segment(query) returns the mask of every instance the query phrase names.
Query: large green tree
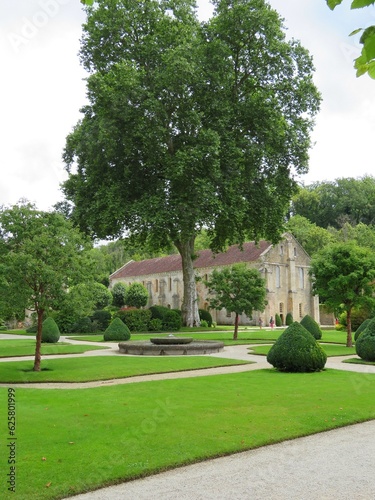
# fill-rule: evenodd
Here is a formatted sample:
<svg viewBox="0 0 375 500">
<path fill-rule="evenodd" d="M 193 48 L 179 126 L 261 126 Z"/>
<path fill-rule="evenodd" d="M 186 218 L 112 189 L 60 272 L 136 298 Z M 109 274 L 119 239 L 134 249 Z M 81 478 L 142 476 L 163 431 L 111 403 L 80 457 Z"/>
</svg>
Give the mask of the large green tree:
<svg viewBox="0 0 375 500">
<path fill-rule="evenodd" d="M 321 301 L 332 311 L 336 312 L 343 309 L 346 313 L 347 335 L 347 346 L 352 347 L 351 314 L 354 307 L 361 307 L 374 304 L 375 278 L 375 256 L 365 248 L 359 247 L 350 241 L 349 243 L 337 243 L 327 246 L 312 258 L 310 270 L 314 293 L 319 295 Z"/>
<path fill-rule="evenodd" d="M 34 371 L 40 371 L 41 356 L 40 352 L 42 335 L 43 314 L 55 308 L 64 297 L 66 288 L 86 277 L 87 268 L 85 254 L 85 247 L 87 243 L 77 229 L 73 228 L 71 223 L 58 214 L 39 211 L 32 205 L 27 202 L 7 208 L 2 206 L 0 213 L 0 291 L 9 308 L 20 309 L 28 309 L 36 312 L 38 320 L 34 366 Z"/>
<path fill-rule="evenodd" d="M 90 74 L 87 80 L 88 104 L 82 109 L 83 117 L 67 139 L 64 158 L 70 175 L 63 188 L 66 196 L 73 204 L 73 219 L 98 238 L 115 237 L 126 231 L 158 248 L 174 244 L 181 256 L 184 282 L 183 317 L 188 326 L 199 325 L 194 269 L 195 237 L 205 227 L 213 250 L 219 250 L 226 244 L 264 237 L 275 242 L 278 238 L 289 201 L 296 188 L 295 175 L 306 171 L 313 118 L 319 107 L 320 97 L 312 81 L 313 69 L 311 57 L 297 41 L 287 42 L 279 15 L 263 0 L 214 0 L 214 16 L 206 23 L 198 22 L 194 0 L 100 0 L 87 9 L 80 54 L 82 63 Z"/>
<path fill-rule="evenodd" d="M 208 280 L 205 283 L 211 296 L 208 299 L 211 308 L 219 310 L 225 309 L 229 312 L 235 313 L 235 321 L 233 338 L 235 341 L 238 337 L 239 316 L 244 313 L 251 319 L 254 310 L 263 311 L 266 304 L 266 290 L 264 278 L 262 279 L 258 270 L 250 268 L 244 263 L 239 263 L 232 266 L 218 270 L 214 269 Z"/>
</svg>

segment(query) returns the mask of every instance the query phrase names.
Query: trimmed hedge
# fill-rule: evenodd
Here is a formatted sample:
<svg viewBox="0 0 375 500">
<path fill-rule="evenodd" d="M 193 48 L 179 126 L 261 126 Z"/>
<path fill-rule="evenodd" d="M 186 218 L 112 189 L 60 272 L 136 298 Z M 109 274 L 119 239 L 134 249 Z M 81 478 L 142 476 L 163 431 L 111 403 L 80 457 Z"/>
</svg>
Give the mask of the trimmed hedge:
<svg viewBox="0 0 375 500">
<path fill-rule="evenodd" d="M 286 316 L 285 324 L 288 326 L 289 326 L 294 322 L 292 313 L 288 312 Z"/>
<path fill-rule="evenodd" d="M 105 331 L 103 336 L 105 341 L 126 341 L 130 339 L 131 335 L 129 328 L 126 325 L 119 317 L 116 317 L 110 324 Z"/>
<path fill-rule="evenodd" d="M 294 322 L 282 334 L 271 348 L 267 356 L 267 361 L 279 371 L 288 372 L 311 372 L 320 371 L 324 368 L 327 358 L 326 354 L 310 332 L 308 332 L 299 322 Z"/>
<path fill-rule="evenodd" d="M 55 321 L 52 317 L 48 317 L 47 319 L 43 321 L 42 328 L 42 342 L 45 343 L 57 343 L 59 340 L 60 336 L 60 332 L 58 326 Z"/>
<path fill-rule="evenodd" d="M 367 319 L 361 323 L 361 324 L 358 328 L 355 333 L 354 339 L 356 342 L 359 336 L 367 327 L 371 321 L 372 318 L 369 318 Z"/>
<path fill-rule="evenodd" d="M 311 333 L 316 340 L 320 340 L 322 337 L 322 332 L 319 325 L 311 316 L 307 315 L 305 315 L 303 319 L 299 322 L 305 329 Z"/>
<path fill-rule="evenodd" d="M 147 310 L 151 312 L 151 319 L 158 319 L 162 321 L 162 331 L 176 331 L 180 329 L 182 325 L 182 319 L 181 312 L 162 306 L 152 306 Z"/>
<path fill-rule="evenodd" d="M 275 315 L 275 323 L 276 327 L 281 327 L 282 325 L 282 323 L 280 315 L 277 312 Z"/>
<path fill-rule="evenodd" d="M 75 322 L 71 328 L 71 331 L 68 333 L 85 333 L 85 334 L 94 332 L 94 328 L 91 319 L 88 317 L 82 317 L 76 322 Z"/>
<path fill-rule="evenodd" d="M 92 322 L 97 325 L 98 329 L 98 330 L 105 331 L 106 329 L 109 325 L 111 321 L 112 317 L 110 312 L 106 310 L 100 309 L 101 310 L 96 310 L 91 317 Z"/>
<path fill-rule="evenodd" d="M 211 327 L 212 325 L 213 320 L 212 319 L 212 315 L 206 310 L 199 309 L 199 314 L 201 322 L 202 320 L 207 322 L 208 327 Z"/>
<path fill-rule="evenodd" d="M 126 324 L 130 331 L 135 332 L 144 332 L 148 331 L 148 326 L 151 319 L 151 312 L 147 309 L 131 309 L 127 310 L 119 310 L 114 316 L 119 318 Z"/>
<path fill-rule="evenodd" d="M 357 355 L 362 359 L 366 361 L 375 362 L 375 318 L 373 318 L 368 324 L 364 331 L 360 334 L 356 342 L 355 346 Z"/>
</svg>

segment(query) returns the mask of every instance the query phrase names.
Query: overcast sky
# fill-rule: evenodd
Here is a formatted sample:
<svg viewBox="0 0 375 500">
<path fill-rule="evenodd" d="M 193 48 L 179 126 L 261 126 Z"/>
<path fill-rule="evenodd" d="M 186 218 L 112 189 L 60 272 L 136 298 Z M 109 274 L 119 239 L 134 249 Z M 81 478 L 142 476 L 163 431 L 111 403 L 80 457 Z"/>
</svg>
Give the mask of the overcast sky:
<svg viewBox="0 0 375 500">
<path fill-rule="evenodd" d="M 0 204 L 14 204 L 22 197 L 35 202 L 38 208 L 46 210 L 63 197 L 58 186 L 66 177 L 61 159 L 66 136 L 80 117 L 79 109 L 85 101 L 85 73 L 81 67 L 77 56 L 84 13 L 78 0 L 0 0 L 0 56 L 2 67 L 0 102 L 1 119 L 0 124 L 1 157 Z M 269 4 L 283 16 L 288 37 L 298 38 L 313 56 L 316 69 L 315 81 L 323 97 L 322 110 L 317 118 L 313 138 L 315 145 L 311 151 L 309 173 L 301 179 L 306 185 L 314 181 L 332 180 L 339 177 L 358 177 L 366 174 L 375 175 L 375 170 L 372 158 L 372 146 L 375 135 L 375 81 L 366 76 L 356 79 L 351 62 L 359 53 L 358 37 L 349 38 L 348 34 L 356 28 L 375 23 L 375 8 L 368 8 L 357 11 L 349 11 L 349 0 L 332 12 L 327 8 L 325 0 L 269 0 Z M 212 10 L 208 0 L 198 0 L 201 18 L 207 17 Z"/>
</svg>

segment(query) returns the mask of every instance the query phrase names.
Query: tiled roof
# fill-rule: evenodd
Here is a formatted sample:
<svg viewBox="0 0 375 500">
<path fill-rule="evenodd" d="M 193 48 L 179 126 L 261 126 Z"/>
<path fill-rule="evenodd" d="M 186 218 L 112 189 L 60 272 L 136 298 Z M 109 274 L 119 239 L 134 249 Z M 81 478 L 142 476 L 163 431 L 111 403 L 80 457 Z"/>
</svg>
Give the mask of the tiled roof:
<svg viewBox="0 0 375 500">
<path fill-rule="evenodd" d="M 199 251 L 198 256 L 194 262 L 194 269 L 230 265 L 240 262 L 255 262 L 261 255 L 261 254 L 271 246 L 269 242 L 262 240 L 257 245 L 252 242 L 244 243 L 241 251 L 238 245 L 230 246 L 226 252 L 215 254 L 210 250 L 205 250 Z M 164 274 L 169 272 L 182 270 L 181 258 L 179 254 L 175 254 L 169 256 L 139 261 L 130 261 L 121 268 L 111 275 L 111 279 L 145 276 L 152 274 Z"/>
</svg>

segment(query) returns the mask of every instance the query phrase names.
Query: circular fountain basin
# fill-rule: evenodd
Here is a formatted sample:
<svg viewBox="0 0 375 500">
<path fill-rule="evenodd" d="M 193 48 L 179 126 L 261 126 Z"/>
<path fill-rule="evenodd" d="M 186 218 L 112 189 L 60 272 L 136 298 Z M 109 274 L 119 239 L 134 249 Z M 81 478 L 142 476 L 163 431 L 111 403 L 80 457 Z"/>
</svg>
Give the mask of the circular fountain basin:
<svg viewBox="0 0 375 500">
<path fill-rule="evenodd" d="M 137 355 L 156 356 L 165 355 L 173 355 L 177 356 L 182 355 L 200 355 L 214 353 L 222 351 L 224 347 L 224 343 L 219 341 L 211 341 L 207 340 L 201 341 L 192 339 L 187 343 L 185 342 L 181 343 L 171 342 L 172 337 L 161 339 L 165 343 L 155 343 L 151 341 L 132 341 L 122 342 L 118 344 L 120 354 Z M 179 339 L 174 337 L 173 340 L 186 340 L 186 338 Z"/>
<path fill-rule="evenodd" d="M 157 338 L 152 338 L 150 339 L 151 343 L 158 345 L 173 345 L 188 344 L 192 342 L 193 338 L 184 337 L 178 338 L 179 337 L 169 336 L 171 337 Z"/>
</svg>

